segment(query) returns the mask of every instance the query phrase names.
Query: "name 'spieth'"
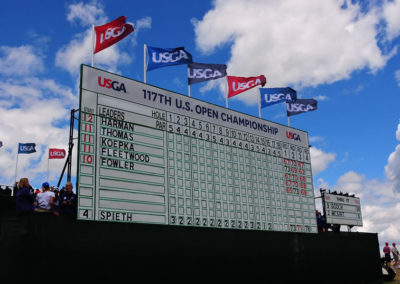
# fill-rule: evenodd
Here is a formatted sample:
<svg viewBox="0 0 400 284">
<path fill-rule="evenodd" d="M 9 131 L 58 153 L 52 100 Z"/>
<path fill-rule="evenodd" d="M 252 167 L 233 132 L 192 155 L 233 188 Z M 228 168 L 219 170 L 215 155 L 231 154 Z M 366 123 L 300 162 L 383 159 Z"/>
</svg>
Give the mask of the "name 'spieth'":
<svg viewBox="0 0 400 284">
<path fill-rule="evenodd" d="M 155 52 L 152 53 L 152 61 L 155 63 L 171 63 L 179 61 L 182 59 L 189 59 L 188 55 L 182 50 L 178 50 L 174 52 L 170 52 L 158 53 L 158 54 Z"/>
</svg>

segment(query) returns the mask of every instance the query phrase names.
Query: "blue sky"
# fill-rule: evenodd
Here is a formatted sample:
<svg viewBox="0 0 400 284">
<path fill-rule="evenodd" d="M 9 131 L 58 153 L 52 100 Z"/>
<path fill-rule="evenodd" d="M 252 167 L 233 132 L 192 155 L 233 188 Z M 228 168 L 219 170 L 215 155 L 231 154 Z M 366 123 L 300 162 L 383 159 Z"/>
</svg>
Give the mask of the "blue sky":
<svg viewBox="0 0 400 284">
<path fill-rule="evenodd" d="M 318 99 L 318 111 L 292 116 L 290 126 L 309 132 L 315 190 L 318 197 L 320 187 L 352 193 L 362 198 L 364 226 L 358 231 L 379 232 L 380 241 L 400 241 L 399 201 L 400 183 L 400 129 L 399 125 L 400 85 L 399 45 L 400 41 L 400 0 L 364 1 L 270 1 L 266 0 L 186 1 L 23 1 L 5 1 L 0 12 L 1 33 L 0 56 L 0 139 L 3 143 L 0 153 L 0 184 L 12 184 L 15 178 L 17 142 L 36 142 L 38 153 L 19 156 L 17 178 L 27 176 L 37 188 L 47 177 L 47 147 L 67 148 L 70 109 L 78 108 L 79 67 L 81 63 L 90 64 L 91 24 L 101 25 L 122 15 L 135 26 L 135 31 L 116 45 L 97 54 L 95 58 L 95 66 L 139 81 L 143 81 L 143 45 L 162 47 L 183 47 L 193 55 L 194 62 L 228 64 L 228 75 L 245 77 L 263 75 L 267 78 L 267 87 L 291 87 L 297 90 L 298 97 Z M 147 83 L 187 95 L 187 70 L 185 65 L 152 70 L 147 73 Z M 223 79 L 192 85 L 191 92 L 193 97 L 224 106 Z M 257 116 L 256 89 L 230 99 L 230 108 Z M 278 104 L 262 110 L 262 118 L 286 125 L 287 121 L 284 105 Z M 56 184 L 64 162 L 53 159 L 50 163 L 50 182 Z"/>
</svg>

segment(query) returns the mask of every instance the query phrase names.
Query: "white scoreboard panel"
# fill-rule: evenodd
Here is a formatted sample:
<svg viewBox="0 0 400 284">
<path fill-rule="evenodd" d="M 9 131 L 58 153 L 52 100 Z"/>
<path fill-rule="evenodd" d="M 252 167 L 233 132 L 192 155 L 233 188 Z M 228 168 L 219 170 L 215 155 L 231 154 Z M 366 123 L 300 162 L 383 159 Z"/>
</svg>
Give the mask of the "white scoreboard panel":
<svg viewBox="0 0 400 284">
<path fill-rule="evenodd" d="M 348 225 L 361 226 L 363 225 L 362 220 L 361 207 L 360 203 L 360 199 L 356 197 L 352 197 L 341 195 L 324 193 L 323 198 L 324 196 L 323 206 L 324 204 L 324 213 L 327 223 L 330 224 Z"/>
<path fill-rule="evenodd" d="M 268 230 L 316 233 L 317 229 L 308 137 L 306 132 L 284 126 L 139 82 L 84 65 L 81 74 L 78 180 L 78 220 L 88 220 L 147 223 L 252 230 Z"/>
</svg>

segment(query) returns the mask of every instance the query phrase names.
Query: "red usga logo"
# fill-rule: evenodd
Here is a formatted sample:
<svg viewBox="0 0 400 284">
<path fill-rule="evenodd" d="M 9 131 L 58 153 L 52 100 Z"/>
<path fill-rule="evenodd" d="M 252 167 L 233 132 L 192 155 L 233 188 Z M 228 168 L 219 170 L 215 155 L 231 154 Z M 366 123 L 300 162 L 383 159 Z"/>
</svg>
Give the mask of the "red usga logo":
<svg viewBox="0 0 400 284">
<path fill-rule="evenodd" d="M 126 93 L 126 89 L 124 84 L 122 83 L 116 82 L 118 81 L 113 81 L 110 79 L 105 78 L 101 78 L 101 76 L 98 77 L 98 82 L 99 86 L 107 88 L 111 88 L 116 91 L 122 91 L 125 93 Z"/>
<path fill-rule="evenodd" d="M 301 136 L 293 132 L 286 131 L 286 134 L 287 138 L 292 139 L 297 141 L 301 141 L 300 137 Z"/>
<path fill-rule="evenodd" d="M 54 152 L 50 152 L 50 157 L 57 157 L 64 158 L 65 156 L 65 152 L 59 151 L 52 151 Z"/>
</svg>

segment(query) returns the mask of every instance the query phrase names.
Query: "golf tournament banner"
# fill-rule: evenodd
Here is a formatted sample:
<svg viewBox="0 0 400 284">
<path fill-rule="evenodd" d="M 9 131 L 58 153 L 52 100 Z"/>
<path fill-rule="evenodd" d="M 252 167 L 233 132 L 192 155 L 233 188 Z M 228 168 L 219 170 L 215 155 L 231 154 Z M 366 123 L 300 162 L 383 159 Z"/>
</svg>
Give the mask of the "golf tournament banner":
<svg viewBox="0 0 400 284">
<path fill-rule="evenodd" d="M 306 132 L 218 106 L 88 66 L 82 64 L 81 75 L 78 176 L 77 180 L 78 196 L 78 219 L 117 222 L 136 222 L 157 224 L 253 230 L 266 230 L 316 233 L 317 229 L 308 136 Z"/>
</svg>

